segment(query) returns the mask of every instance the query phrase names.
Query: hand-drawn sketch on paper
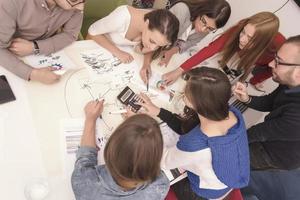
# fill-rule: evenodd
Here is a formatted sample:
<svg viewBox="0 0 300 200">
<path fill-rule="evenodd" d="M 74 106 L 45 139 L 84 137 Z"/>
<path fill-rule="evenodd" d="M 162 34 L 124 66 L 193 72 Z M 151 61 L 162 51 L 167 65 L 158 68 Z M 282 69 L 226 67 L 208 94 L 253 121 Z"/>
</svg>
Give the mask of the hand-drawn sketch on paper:
<svg viewBox="0 0 300 200">
<path fill-rule="evenodd" d="M 35 68 L 52 67 L 54 71 L 55 70 L 67 70 L 75 67 L 75 65 L 72 61 L 66 54 L 63 50 L 54 53 L 47 56 L 43 55 L 32 55 L 24 57 L 24 62 Z"/>
</svg>

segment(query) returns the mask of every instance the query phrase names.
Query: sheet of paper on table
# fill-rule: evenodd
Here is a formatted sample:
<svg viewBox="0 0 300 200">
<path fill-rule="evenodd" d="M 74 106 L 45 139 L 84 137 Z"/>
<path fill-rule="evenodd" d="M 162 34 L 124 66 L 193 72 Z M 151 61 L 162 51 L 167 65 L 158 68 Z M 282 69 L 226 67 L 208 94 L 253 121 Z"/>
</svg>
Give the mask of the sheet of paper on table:
<svg viewBox="0 0 300 200">
<path fill-rule="evenodd" d="M 74 119 L 65 119 L 61 120 L 61 154 L 64 165 L 65 175 L 70 178 L 72 173 L 76 159 L 75 155 L 78 148 L 79 148 L 80 144 L 81 137 L 83 133 L 84 123 L 84 119 L 80 118 Z M 107 128 L 103 121 L 99 119 L 96 125 L 96 143 L 99 148 L 98 157 L 98 164 L 104 164 L 103 154 L 105 145 L 107 141 L 111 134 L 112 133 L 105 133 Z M 163 138 L 164 143 L 164 147 L 169 147 L 177 144 L 179 136 L 164 123 L 163 122 L 160 126 Z M 170 181 L 174 180 L 174 176 L 176 175 L 177 170 L 170 171 L 166 170 L 165 172 Z M 177 175 L 181 175 L 178 172 Z"/>
<path fill-rule="evenodd" d="M 63 50 L 61 50 L 57 52 L 49 55 L 48 56 L 44 55 L 31 55 L 24 57 L 23 58 L 24 62 L 29 65 L 35 68 L 52 67 L 56 74 L 63 74 L 68 70 L 76 67 L 76 66 Z"/>
</svg>

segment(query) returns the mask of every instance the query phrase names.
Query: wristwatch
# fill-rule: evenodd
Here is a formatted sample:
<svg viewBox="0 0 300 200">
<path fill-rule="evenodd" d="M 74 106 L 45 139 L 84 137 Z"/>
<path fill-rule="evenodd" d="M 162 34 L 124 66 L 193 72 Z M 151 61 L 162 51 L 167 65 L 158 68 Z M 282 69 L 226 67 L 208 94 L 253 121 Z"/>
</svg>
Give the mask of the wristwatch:
<svg viewBox="0 0 300 200">
<path fill-rule="evenodd" d="M 35 55 L 39 55 L 40 54 L 40 50 L 38 44 L 35 40 L 33 40 L 34 48 L 33 52 Z"/>
</svg>

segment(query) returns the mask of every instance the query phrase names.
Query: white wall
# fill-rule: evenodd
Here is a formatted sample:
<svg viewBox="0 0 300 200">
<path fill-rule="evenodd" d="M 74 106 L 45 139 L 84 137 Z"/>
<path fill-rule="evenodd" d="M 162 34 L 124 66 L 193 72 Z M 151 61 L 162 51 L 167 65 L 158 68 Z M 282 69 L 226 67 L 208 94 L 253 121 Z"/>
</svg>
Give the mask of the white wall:
<svg viewBox="0 0 300 200">
<path fill-rule="evenodd" d="M 273 12 L 283 5 L 287 0 L 227 0 L 230 4 L 232 9 L 232 13 L 230 18 L 228 22 L 225 27 L 226 29 L 233 25 L 241 19 L 252 15 L 258 12 L 264 11 L 268 11 Z M 300 34 L 300 9 L 294 1 L 290 0 L 281 10 L 276 13 L 280 20 L 280 32 L 284 34 L 287 38 L 288 37 Z"/>
</svg>

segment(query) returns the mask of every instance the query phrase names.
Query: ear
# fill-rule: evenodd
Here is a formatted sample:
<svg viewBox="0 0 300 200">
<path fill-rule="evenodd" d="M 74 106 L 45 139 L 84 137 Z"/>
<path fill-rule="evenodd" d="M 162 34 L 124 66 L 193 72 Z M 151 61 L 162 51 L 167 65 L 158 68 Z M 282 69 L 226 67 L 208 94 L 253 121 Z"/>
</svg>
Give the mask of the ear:
<svg viewBox="0 0 300 200">
<path fill-rule="evenodd" d="M 295 69 L 294 76 L 297 84 L 300 85 L 300 68 L 298 67 Z"/>
<path fill-rule="evenodd" d="M 144 21 L 145 28 L 147 28 L 148 30 L 149 24 L 149 19 L 146 19 L 145 23 Z"/>
</svg>

